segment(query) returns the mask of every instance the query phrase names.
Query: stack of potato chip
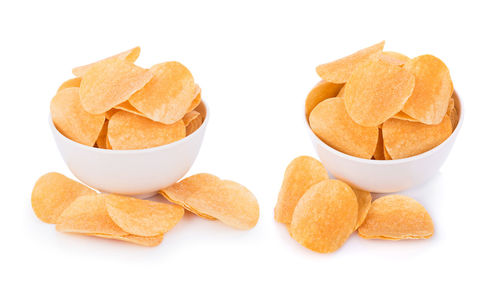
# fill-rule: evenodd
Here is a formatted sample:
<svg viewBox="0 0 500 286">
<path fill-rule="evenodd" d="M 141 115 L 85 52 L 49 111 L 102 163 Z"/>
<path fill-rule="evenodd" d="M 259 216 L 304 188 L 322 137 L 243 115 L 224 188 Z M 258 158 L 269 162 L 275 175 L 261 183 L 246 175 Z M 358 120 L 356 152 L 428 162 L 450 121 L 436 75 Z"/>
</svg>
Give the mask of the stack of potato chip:
<svg viewBox="0 0 500 286">
<path fill-rule="evenodd" d="M 73 73 L 76 77 L 63 83 L 52 100 L 50 108 L 53 121 L 57 129 L 65 136 L 72 140 L 85 145 L 101 148 L 119 150 L 142 149 L 165 145 L 181 139 L 194 132 L 203 122 L 205 114 L 201 101 L 201 91 L 189 70 L 178 62 L 164 62 L 145 69 L 133 64 L 140 54 L 140 47 L 132 49 L 88 65 L 74 68 Z"/>
<path fill-rule="evenodd" d="M 222 180 L 211 174 L 198 174 L 187 178 L 161 191 L 161 194 L 174 204 L 162 203 L 122 196 L 107 194 L 100 194 L 84 185 L 70 179 L 58 173 L 48 173 L 39 178 L 33 189 L 31 201 L 33 210 L 38 218 L 46 223 L 55 224 L 57 231 L 81 234 L 125 241 L 146 246 L 155 246 L 161 243 L 164 234 L 174 227 L 184 215 L 184 208 L 203 218 L 211 220 L 218 220 L 225 224 L 237 229 L 247 230 L 253 228 L 257 224 L 259 217 L 259 205 L 254 195 L 242 185 L 232 181 Z"/>
<path fill-rule="evenodd" d="M 382 160 L 399 159 L 414 156 L 430 150 L 445 141 L 451 134 L 458 121 L 458 115 L 453 96 L 454 90 L 449 71 L 442 61 L 431 55 L 424 55 L 411 59 L 404 55 L 394 52 L 383 52 L 384 42 L 382 42 L 338 60 L 318 66 L 316 70 L 322 80 L 311 91 L 307 97 L 305 105 L 306 116 L 313 132 L 323 141 L 331 147 L 341 152 L 360 158 Z"/>
<path fill-rule="evenodd" d="M 275 220 L 287 225 L 291 236 L 298 242 L 309 249 L 322 253 L 332 252 L 340 248 L 353 232 L 357 230 L 360 236 L 367 239 L 387 239 L 391 240 L 410 239 L 425 239 L 431 237 L 434 231 L 432 219 L 423 206 L 413 199 L 405 196 L 397 195 L 388 195 L 372 201 L 371 193 L 353 188 L 341 181 L 330 179 L 326 170 L 320 162 L 313 158 L 306 156 L 302 156 L 293 160 L 287 167 L 275 209 Z"/>
</svg>

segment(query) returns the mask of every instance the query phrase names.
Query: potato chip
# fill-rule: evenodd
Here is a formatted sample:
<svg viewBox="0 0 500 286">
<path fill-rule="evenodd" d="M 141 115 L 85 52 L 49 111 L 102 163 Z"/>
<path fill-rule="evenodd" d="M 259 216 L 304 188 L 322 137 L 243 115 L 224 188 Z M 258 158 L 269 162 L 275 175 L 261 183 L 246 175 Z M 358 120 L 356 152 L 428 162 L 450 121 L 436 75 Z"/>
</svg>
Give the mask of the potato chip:
<svg viewBox="0 0 500 286">
<path fill-rule="evenodd" d="M 107 136 L 107 132 L 109 120 L 106 120 L 102 128 L 96 141 L 96 146 L 99 148 L 105 149 L 107 148 L 106 144 Z"/>
<path fill-rule="evenodd" d="M 452 96 L 449 100 L 449 104 L 448 105 L 446 114 L 449 116 L 451 116 L 451 114 L 453 110 L 455 107 L 454 100 Z"/>
<path fill-rule="evenodd" d="M 82 108 L 79 96 L 79 88 L 75 87 L 62 89 L 54 96 L 51 102 L 50 108 L 52 119 L 56 128 L 66 137 L 79 143 L 89 146 L 94 146 L 105 120 L 105 116 L 102 114 L 97 115 L 91 114 Z"/>
<path fill-rule="evenodd" d="M 186 130 L 183 121 L 181 120 L 173 124 L 169 125 L 153 121 L 147 118 L 123 111 L 120 111 L 113 115 L 108 124 L 108 136 L 110 144 L 114 150 L 124 150 L 145 149 L 165 145 L 179 140 L 185 137 Z"/>
<path fill-rule="evenodd" d="M 222 180 L 213 175 L 202 173 L 188 177 L 173 185 L 161 190 L 160 193 L 171 202 L 178 204 L 190 211 L 204 218 L 213 219 L 217 219 L 226 224 L 232 227 L 240 229 L 250 229 L 257 223 L 259 216 L 259 207 L 257 201 L 251 192 L 243 186 L 237 183 L 226 180 Z"/>
<path fill-rule="evenodd" d="M 381 55 L 380 54 L 380 59 L 388 63 L 395 65 L 402 66 L 407 62 L 411 59 L 410 58 L 400 53 L 391 51 L 383 51 Z"/>
<path fill-rule="evenodd" d="M 434 231 L 433 223 L 431 217 L 422 205 L 412 198 L 400 195 L 389 195 L 376 199 L 373 203 L 363 224 L 358 229 L 359 236 L 366 239 L 386 239 L 390 240 L 411 239 L 424 239 L 429 238 L 433 235 Z"/>
<path fill-rule="evenodd" d="M 44 175 L 37 180 L 32 191 L 31 202 L 33 210 L 37 217 L 42 221 L 48 223 L 55 224 L 58 218 L 65 209 L 78 197 L 86 195 L 95 195 L 96 192 L 80 183 L 70 179 L 59 173 L 52 172 Z"/>
<path fill-rule="evenodd" d="M 60 87 L 58 88 L 57 92 L 66 88 L 73 87 L 80 87 L 81 79 L 82 78 L 76 77 L 78 78 L 73 78 L 66 81 L 62 83 Z"/>
<path fill-rule="evenodd" d="M 151 247 L 159 245 L 162 242 L 164 235 L 162 234 L 155 236 L 147 237 L 134 235 L 130 234 L 122 236 L 105 234 L 86 234 L 89 235 L 104 238 L 124 241 L 134 243 L 139 245 Z"/>
<path fill-rule="evenodd" d="M 104 114 L 107 120 L 109 120 L 112 116 L 113 115 L 120 110 L 118 109 L 116 109 L 114 108 L 109 110 Z"/>
<path fill-rule="evenodd" d="M 126 51 L 100 61 L 90 64 L 87 65 L 74 68 L 72 71 L 73 74 L 78 77 L 82 77 L 89 69 L 91 66 L 95 64 L 111 58 L 116 58 L 127 61 L 133 63 L 134 63 L 139 56 L 140 52 L 140 47 L 136 47 L 134 48 Z"/>
<path fill-rule="evenodd" d="M 452 125 L 452 129 L 454 130 L 458 124 L 459 118 L 458 112 L 454 106 L 450 113 L 450 120 Z"/>
<path fill-rule="evenodd" d="M 137 92 L 130 97 L 129 102 L 133 106 L 147 117 L 155 121 L 161 122 L 165 124 L 172 124 L 180 120 L 188 111 L 193 101 L 197 95 L 197 89 L 192 75 L 186 67 L 177 62 L 167 62 L 155 65 L 149 70 L 153 73 L 153 77 L 150 82 Z"/>
<path fill-rule="evenodd" d="M 357 221 L 356 225 L 355 230 L 363 223 L 366 218 L 366 217 L 371 206 L 372 197 L 370 192 L 364 191 L 354 188 L 352 188 L 352 189 L 356 196 L 358 205 L 358 212 Z"/>
<path fill-rule="evenodd" d="M 390 119 L 385 122 L 382 129 L 385 146 L 392 159 L 399 159 L 414 156 L 428 151 L 437 146 L 447 139 L 452 134 L 452 125 L 449 117 L 446 114 L 441 123 L 437 125 L 429 125 L 417 122 L 412 122 L 404 120 Z"/>
<path fill-rule="evenodd" d="M 217 185 L 210 189 L 204 188 L 199 190 L 187 198 L 185 203 L 200 213 L 206 214 L 219 220 L 225 224 L 237 229 L 247 230 L 252 228 L 257 224 L 259 217 L 259 205 L 254 195 L 245 187 L 235 182 L 227 180 L 220 180 Z"/>
<path fill-rule="evenodd" d="M 106 206 L 105 195 L 99 194 L 101 195 L 87 196 L 81 196 L 74 200 L 63 212 L 59 217 L 56 227 L 57 231 L 87 234 L 104 234 L 116 236 L 124 236 L 129 234 L 116 225 L 107 212 Z"/>
<path fill-rule="evenodd" d="M 413 122 L 417 122 L 419 121 L 411 117 L 405 113 L 401 111 L 399 112 L 392 117 L 392 118 L 396 119 L 405 120 Z"/>
<path fill-rule="evenodd" d="M 379 134 L 377 144 L 375 151 L 373 155 L 374 159 L 379 160 L 383 160 L 385 159 L 384 154 L 384 145 L 382 131 L 379 127 Z"/>
<path fill-rule="evenodd" d="M 288 165 L 286 169 L 276 205 L 274 211 L 275 220 L 281 223 L 288 224 L 291 222 L 293 213 L 297 203 L 306 191 L 313 185 L 329 178 L 328 172 L 322 164 L 317 160 L 308 156 L 301 156 L 296 158 Z"/>
<path fill-rule="evenodd" d="M 183 118 L 184 123 L 186 127 L 186 136 L 187 136 L 191 134 L 195 131 L 202 125 L 203 121 L 203 120 L 199 112 L 193 110 L 193 111 L 188 112 Z"/>
<path fill-rule="evenodd" d="M 295 240 L 307 248 L 317 252 L 324 253 L 332 252 L 341 247 L 353 231 L 356 225 L 358 217 L 358 206 L 356 196 L 350 187 L 346 184 L 337 180 L 324 180 L 310 187 L 298 202 L 293 215 L 290 227 L 290 234 Z"/>
<path fill-rule="evenodd" d="M 101 114 L 109 110 L 115 106 L 126 101 L 137 91 L 145 86 L 151 79 L 154 75 L 149 71 L 139 67 L 130 62 L 116 58 L 112 58 L 93 64 L 83 76 L 80 87 L 80 96 L 81 104 L 87 112 L 94 114 Z"/>
<path fill-rule="evenodd" d="M 382 52 L 384 46 L 386 41 L 383 41 L 379 43 L 359 51 L 346 57 L 336 60 L 332 62 L 320 65 L 316 68 L 316 72 L 323 80 L 339 84 L 346 83 L 358 65 L 371 58 L 378 58 Z"/>
<path fill-rule="evenodd" d="M 202 117 L 203 121 L 205 120 L 207 112 L 206 108 L 204 104 L 200 104 L 193 110 L 199 112 Z"/>
<path fill-rule="evenodd" d="M 111 151 L 112 147 L 110 143 L 109 144 L 109 139 L 106 135 L 106 149 L 110 149 Z"/>
<path fill-rule="evenodd" d="M 415 76 L 415 87 L 412 94 L 404 106 L 403 110 L 405 113 L 423 123 L 430 124 L 439 124 L 446 113 L 450 98 L 453 92 L 453 85 L 449 71 L 445 64 L 439 59 L 431 55 L 424 55 L 412 59 L 402 67 Z"/>
<path fill-rule="evenodd" d="M 377 145 L 378 137 L 378 126 L 368 127 L 362 126 L 353 121 L 346 111 L 344 102 L 344 98 L 331 98 L 324 101 L 317 105 L 311 113 L 309 120 L 312 131 L 323 141 L 331 147 L 346 154 L 362 158 L 369 159 L 373 156 Z"/>
<path fill-rule="evenodd" d="M 345 104 L 347 112 L 353 121 L 363 126 L 377 126 L 399 112 L 412 93 L 415 83 L 415 79 L 413 75 L 400 67 L 378 59 L 366 61 L 358 66 L 345 86 Z"/>
<path fill-rule="evenodd" d="M 107 212 L 116 225 L 128 233 L 141 236 L 155 236 L 167 232 L 179 222 L 184 213 L 184 209 L 176 205 L 162 203 L 138 199 L 130 197 L 114 195 L 106 195 L 105 199 Z"/>
<path fill-rule="evenodd" d="M 309 118 L 310 113 L 314 108 L 318 104 L 325 99 L 335 97 L 343 86 L 343 84 L 337 84 L 329 82 L 322 80 L 310 91 L 306 99 L 305 108 L 306 118 Z"/>
<path fill-rule="evenodd" d="M 338 94 L 337 93 L 337 97 L 338 97 L 341 98 L 339 97 L 344 97 L 345 85 L 340 89 L 340 90 Z"/>
</svg>

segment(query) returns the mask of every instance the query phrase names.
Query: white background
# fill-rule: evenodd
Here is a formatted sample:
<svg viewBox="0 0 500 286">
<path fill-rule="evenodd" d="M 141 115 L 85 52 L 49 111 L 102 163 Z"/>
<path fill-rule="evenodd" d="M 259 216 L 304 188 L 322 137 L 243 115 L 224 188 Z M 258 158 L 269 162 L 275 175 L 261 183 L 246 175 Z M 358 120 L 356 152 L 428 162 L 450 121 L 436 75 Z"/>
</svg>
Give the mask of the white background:
<svg viewBox="0 0 500 286">
<path fill-rule="evenodd" d="M 111 3 L 32 1 L 12 1 L 0 4 L 1 53 L 1 190 L 0 285 L 28 282 L 40 284 L 134 284 L 138 285 L 193 284 L 337 284 L 430 284 L 436 282 L 498 283 L 500 189 L 498 183 L 500 94 L 499 89 L 499 8 L 479 1 L 458 2 L 421 1 L 384 3 L 375 0 L 365 3 L 336 2 L 251 1 L 247 3 L 208 1 L 175 1 L 156 4 L 140 1 L 133 3 L 118 1 Z M 59 155 L 48 128 L 49 102 L 60 83 L 71 77 L 71 69 L 130 48 L 138 44 L 143 48 L 138 64 L 147 67 L 163 61 L 178 60 L 192 71 L 212 112 L 202 149 L 189 174 L 207 172 L 242 183 L 259 199 L 261 215 L 258 225 L 250 231 L 236 231 L 218 222 L 207 221 L 187 214 L 157 248 L 147 248 L 121 242 L 59 233 L 36 218 L 30 207 L 31 189 L 37 178 L 46 172 L 57 171 L 72 176 Z M 291 239 L 284 226 L 273 221 L 273 211 L 285 167 L 296 155 L 315 155 L 307 135 L 302 115 L 305 96 L 319 79 L 314 70 L 317 65 L 343 56 L 386 39 L 386 48 L 413 56 L 432 52 L 449 66 L 455 86 L 465 103 L 465 122 L 453 150 L 440 173 L 423 186 L 404 192 L 420 201 L 432 215 L 436 228 L 434 238 L 422 241 L 390 241 L 362 240 L 355 233 L 339 251 L 324 255 L 307 250 Z"/>
</svg>

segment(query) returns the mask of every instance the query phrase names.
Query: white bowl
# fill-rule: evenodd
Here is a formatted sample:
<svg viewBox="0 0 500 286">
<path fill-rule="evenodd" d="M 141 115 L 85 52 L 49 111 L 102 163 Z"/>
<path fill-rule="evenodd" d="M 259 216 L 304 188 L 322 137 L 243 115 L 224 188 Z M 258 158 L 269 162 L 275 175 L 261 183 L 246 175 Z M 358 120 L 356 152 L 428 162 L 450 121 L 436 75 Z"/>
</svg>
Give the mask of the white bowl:
<svg viewBox="0 0 500 286">
<path fill-rule="evenodd" d="M 439 145 L 432 149 L 424 153 L 408 158 L 393 160 L 371 160 L 354 157 L 343 153 L 332 148 L 326 144 L 314 134 L 306 120 L 307 129 L 314 147 L 321 161 L 326 168 L 333 176 L 350 184 L 355 187 L 372 192 L 379 193 L 389 193 L 401 191 L 421 184 L 428 180 L 438 172 L 450 152 L 463 123 L 464 115 L 463 102 L 459 99 L 458 95 L 454 93 L 455 106 L 459 115 L 459 119 L 458 124 L 449 138 Z"/>
<path fill-rule="evenodd" d="M 111 150 L 96 148 L 80 144 L 67 138 L 56 129 L 49 115 L 49 123 L 57 146 L 64 160 L 71 171 L 79 180 L 91 187 L 103 192 L 146 198 L 155 195 L 159 189 L 166 187 L 180 180 L 188 171 L 194 162 L 200 149 L 209 117 L 208 107 L 201 103 L 206 110 L 206 114 L 203 124 L 194 132 L 188 136 L 178 141 L 165 145 L 152 148 L 137 150 Z"/>
</svg>

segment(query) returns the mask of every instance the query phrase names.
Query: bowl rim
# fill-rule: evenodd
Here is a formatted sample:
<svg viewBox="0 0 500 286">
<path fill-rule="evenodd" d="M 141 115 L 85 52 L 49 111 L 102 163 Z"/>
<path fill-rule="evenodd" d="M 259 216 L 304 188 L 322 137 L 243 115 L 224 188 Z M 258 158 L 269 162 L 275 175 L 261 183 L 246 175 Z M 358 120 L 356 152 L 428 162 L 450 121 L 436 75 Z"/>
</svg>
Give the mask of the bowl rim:
<svg viewBox="0 0 500 286">
<path fill-rule="evenodd" d="M 454 140 L 462 126 L 464 118 L 464 105 L 463 100 L 458 94 L 455 89 L 451 97 L 455 96 L 456 99 L 458 99 L 459 111 L 460 113 L 458 123 L 451 135 L 437 146 L 423 153 L 413 156 L 407 158 L 386 160 L 376 160 L 361 158 L 346 154 L 335 149 L 331 147 L 321 140 L 312 130 L 304 113 L 304 121 L 307 129 L 311 138 L 319 143 L 322 147 L 327 149 L 330 152 L 336 155 L 355 162 L 374 165 L 385 165 L 385 166 L 401 164 L 418 160 L 428 157 L 442 149 L 444 145 L 451 140 Z"/>
<path fill-rule="evenodd" d="M 177 141 L 164 145 L 144 149 L 122 150 L 117 150 L 97 148 L 92 146 L 85 145 L 70 139 L 63 135 L 55 126 L 53 122 L 52 117 L 50 111 L 48 118 L 50 128 L 57 136 L 62 137 L 62 140 L 70 144 L 74 144 L 79 148 L 88 149 L 89 151 L 96 152 L 111 154 L 140 154 L 159 151 L 168 149 L 173 148 L 190 140 L 198 133 L 203 129 L 205 129 L 210 117 L 210 110 L 208 106 L 204 100 L 200 102 L 205 108 L 206 112 L 205 117 L 201 126 L 196 130 L 192 133 L 185 137 Z"/>
</svg>

